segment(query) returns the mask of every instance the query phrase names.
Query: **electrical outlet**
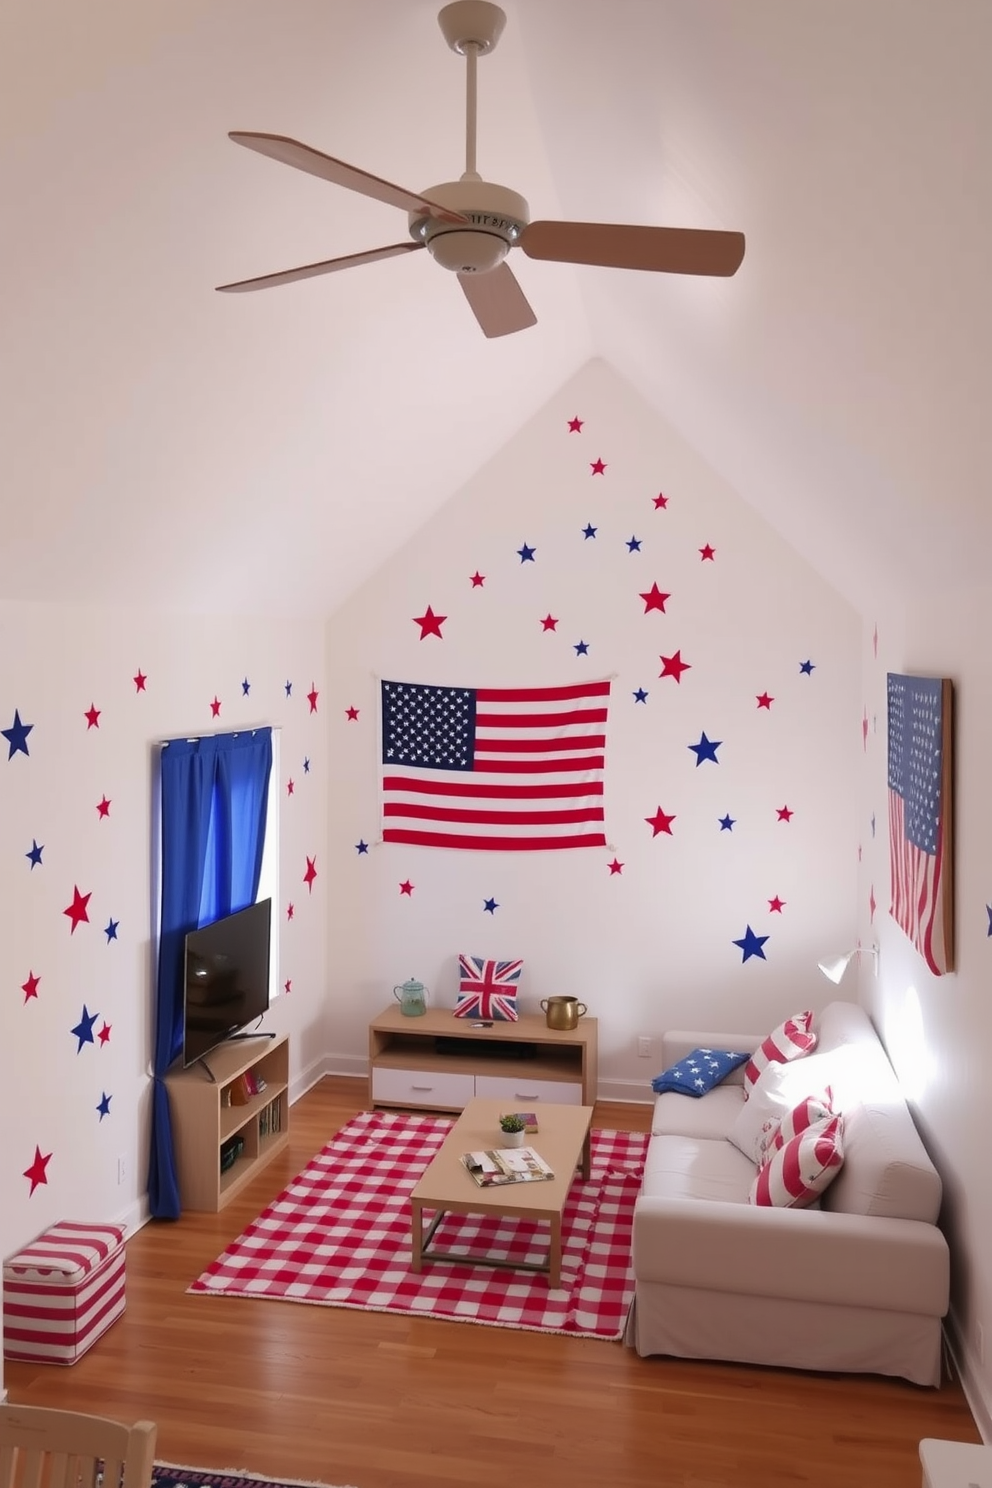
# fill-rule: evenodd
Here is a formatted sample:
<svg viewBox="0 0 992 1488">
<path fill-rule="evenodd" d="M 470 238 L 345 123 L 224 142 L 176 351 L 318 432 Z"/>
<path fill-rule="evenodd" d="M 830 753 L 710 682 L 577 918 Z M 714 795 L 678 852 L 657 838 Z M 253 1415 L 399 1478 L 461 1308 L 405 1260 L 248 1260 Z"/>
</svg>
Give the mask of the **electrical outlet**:
<svg viewBox="0 0 992 1488">
<path fill-rule="evenodd" d="M 651 1053 L 651 1038 L 647 1036 L 640 1036 L 637 1040 L 637 1052 L 639 1057 L 650 1057 Z"/>
<path fill-rule="evenodd" d="M 127 1175 L 127 1166 L 125 1154 L 120 1154 L 117 1159 L 117 1183 L 119 1187 L 125 1183 Z"/>
<path fill-rule="evenodd" d="M 976 1347 L 978 1358 L 980 1365 L 984 1366 L 985 1362 L 984 1335 L 984 1330 L 981 1322 L 976 1322 Z"/>
</svg>

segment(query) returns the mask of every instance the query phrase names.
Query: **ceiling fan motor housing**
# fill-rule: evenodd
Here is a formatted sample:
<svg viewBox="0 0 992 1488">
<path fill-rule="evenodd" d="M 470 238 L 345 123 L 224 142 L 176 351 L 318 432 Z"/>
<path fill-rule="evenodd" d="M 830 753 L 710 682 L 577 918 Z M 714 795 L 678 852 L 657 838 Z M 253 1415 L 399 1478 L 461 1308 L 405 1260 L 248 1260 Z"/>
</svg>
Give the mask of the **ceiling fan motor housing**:
<svg viewBox="0 0 992 1488">
<path fill-rule="evenodd" d="M 457 273 L 484 273 L 496 268 L 519 239 L 530 218 L 527 200 L 508 188 L 484 181 L 477 176 L 466 175 L 459 181 L 439 184 L 422 193 L 426 199 L 457 212 L 468 220 L 464 223 L 449 223 L 427 214 L 410 213 L 409 230 L 415 241 L 424 242 L 434 259 L 443 267 Z"/>
</svg>

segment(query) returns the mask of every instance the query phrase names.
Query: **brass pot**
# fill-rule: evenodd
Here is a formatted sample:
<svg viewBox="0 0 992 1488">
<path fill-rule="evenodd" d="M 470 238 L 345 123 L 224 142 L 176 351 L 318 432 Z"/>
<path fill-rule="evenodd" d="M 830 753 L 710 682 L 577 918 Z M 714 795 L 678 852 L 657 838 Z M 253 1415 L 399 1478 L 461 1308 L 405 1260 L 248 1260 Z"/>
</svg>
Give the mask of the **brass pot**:
<svg viewBox="0 0 992 1488">
<path fill-rule="evenodd" d="M 578 1025 L 579 1020 L 587 1011 L 586 1005 L 573 996 L 555 996 L 541 1001 L 540 1006 L 545 1013 L 547 1026 L 558 1031 L 574 1030 Z"/>
</svg>

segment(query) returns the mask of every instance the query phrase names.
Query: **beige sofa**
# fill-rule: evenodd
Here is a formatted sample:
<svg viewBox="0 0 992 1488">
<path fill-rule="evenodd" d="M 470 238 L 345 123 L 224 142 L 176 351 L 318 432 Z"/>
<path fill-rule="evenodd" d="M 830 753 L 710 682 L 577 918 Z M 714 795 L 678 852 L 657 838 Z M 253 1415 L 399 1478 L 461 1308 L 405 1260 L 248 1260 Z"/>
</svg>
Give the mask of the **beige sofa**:
<svg viewBox="0 0 992 1488">
<path fill-rule="evenodd" d="M 699 1099 L 672 1092 L 657 1096 L 641 1194 L 636 1204 L 633 1231 L 635 1295 L 625 1338 L 642 1355 L 664 1354 L 817 1370 L 880 1373 L 935 1387 L 941 1379 L 941 1321 L 950 1303 L 948 1246 L 937 1224 L 941 1181 L 922 1143 L 889 1061 L 866 1013 L 854 1003 L 834 1002 L 815 1018 L 816 1049 L 798 1061 L 812 1089 L 830 1083 L 835 1107 L 844 1111 L 844 1165 L 815 1208 L 761 1208 L 746 1202 L 756 1165 L 730 1141 L 744 1098 L 742 1068 Z M 698 1047 L 754 1050 L 765 1035 L 673 1032 L 663 1039 L 665 1068 Z"/>
</svg>

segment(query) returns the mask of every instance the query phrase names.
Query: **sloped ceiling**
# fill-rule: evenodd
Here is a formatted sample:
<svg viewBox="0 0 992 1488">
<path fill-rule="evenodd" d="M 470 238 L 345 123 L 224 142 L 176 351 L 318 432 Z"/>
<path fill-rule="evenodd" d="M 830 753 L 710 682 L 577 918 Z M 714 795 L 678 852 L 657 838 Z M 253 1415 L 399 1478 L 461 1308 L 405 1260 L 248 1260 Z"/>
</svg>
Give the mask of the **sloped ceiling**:
<svg viewBox="0 0 992 1488">
<path fill-rule="evenodd" d="M 214 285 L 404 239 L 404 214 L 236 148 L 229 128 L 285 133 L 417 191 L 458 176 L 464 166 L 464 63 L 444 45 L 432 3 L 405 0 L 11 0 L 0 22 L 0 186 L 5 212 L 0 307 L 3 472 L 0 598 L 330 613 L 592 355 L 604 356 L 761 512 L 862 609 L 888 590 L 982 581 L 988 551 L 992 218 L 987 158 L 992 126 L 992 5 L 974 0 L 506 0 L 508 25 L 496 53 L 480 62 L 479 171 L 527 196 L 534 216 L 743 229 L 748 255 L 733 280 L 710 281 L 537 263 L 514 253 L 513 267 L 540 319 L 537 327 L 496 342 L 483 339 L 453 279 L 421 253 L 251 295 L 218 296 Z"/>
</svg>

